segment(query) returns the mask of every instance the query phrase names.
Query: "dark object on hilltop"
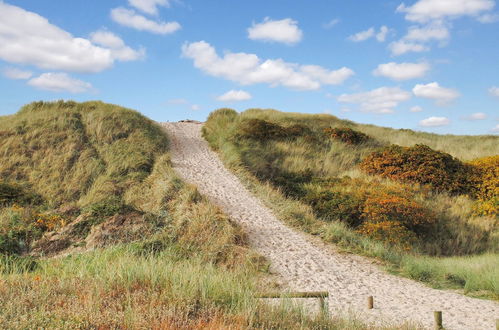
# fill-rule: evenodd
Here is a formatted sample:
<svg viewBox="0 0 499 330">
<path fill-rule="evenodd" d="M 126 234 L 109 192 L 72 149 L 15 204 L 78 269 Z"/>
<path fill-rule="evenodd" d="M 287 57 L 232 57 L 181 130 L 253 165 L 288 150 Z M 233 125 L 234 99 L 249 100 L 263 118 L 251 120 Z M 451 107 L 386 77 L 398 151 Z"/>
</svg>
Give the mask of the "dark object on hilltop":
<svg viewBox="0 0 499 330">
<path fill-rule="evenodd" d="M 188 119 L 184 119 L 186 120 L 181 120 L 178 122 L 183 123 L 189 123 L 202 124 L 202 122 L 200 121 Z"/>
</svg>

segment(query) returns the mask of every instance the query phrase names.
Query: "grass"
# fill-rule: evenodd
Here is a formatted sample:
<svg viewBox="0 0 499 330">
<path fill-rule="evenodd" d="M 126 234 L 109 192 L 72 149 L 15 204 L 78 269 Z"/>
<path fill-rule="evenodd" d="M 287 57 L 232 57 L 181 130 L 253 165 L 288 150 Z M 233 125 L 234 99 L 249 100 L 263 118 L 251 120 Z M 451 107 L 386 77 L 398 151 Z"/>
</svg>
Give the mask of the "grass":
<svg viewBox="0 0 499 330">
<path fill-rule="evenodd" d="M 495 299 L 499 298 L 498 282 L 499 256 L 497 252 L 499 234 L 497 218 L 473 215 L 474 200 L 467 196 L 436 192 L 417 185 L 409 185 L 364 174 L 357 166 L 366 156 L 384 146 L 395 142 L 406 146 L 423 143 L 465 160 L 499 154 L 499 138 L 495 136 L 447 136 L 357 124 L 327 115 L 308 115 L 265 110 L 251 109 L 239 114 L 229 109 L 222 109 L 211 114 L 204 126 L 203 133 L 212 148 L 218 151 L 226 165 L 231 168 L 254 193 L 279 215 L 282 220 L 311 234 L 320 236 L 324 241 L 335 244 L 345 251 L 353 252 L 383 260 L 390 271 L 439 287 L 459 289 L 466 294 Z M 334 190 L 353 197 L 359 190 L 366 190 L 371 194 L 381 191 L 398 191 L 410 193 L 410 198 L 437 216 L 431 231 L 417 236 L 417 242 L 405 248 L 360 235 L 357 231 L 344 223 L 319 217 L 315 209 L 305 202 L 303 190 L 310 192 L 327 189 L 330 178 L 345 178 L 346 184 L 334 186 Z M 253 119 L 266 120 L 285 128 L 301 124 L 308 133 L 298 137 L 274 138 L 259 141 L 240 133 L 245 122 Z M 348 127 L 366 134 L 372 138 L 368 141 L 355 146 L 325 138 L 322 130 L 329 127 Z M 307 175 L 318 179 L 308 180 Z"/>
<path fill-rule="evenodd" d="M 17 114 L 0 118 L 0 172 L 2 180 L 0 184 L 0 268 L 0 327 L 9 329 L 50 328 L 79 329 L 83 328 L 240 329 L 368 329 L 365 325 L 349 317 L 328 319 L 290 303 L 272 307 L 255 298 L 255 293 L 272 285 L 260 280 L 267 275 L 267 262 L 247 247 L 245 234 L 226 215 L 199 194 L 195 188 L 182 182 L 173 171 L 168 152 L 168 139 L 158 125 L 134 111 L 100 102 L 36 102 L 26 106 Z M 58 258 L 33 257 L 28 254 L 42 255 L 51 253 Z M 384 329 L 413 329 L 409 324 Z M 85 253 L 69 253 L 82 246 Z M 59 240 L 48 240 L 54 235 L 59 235 Z"/>
</svg>

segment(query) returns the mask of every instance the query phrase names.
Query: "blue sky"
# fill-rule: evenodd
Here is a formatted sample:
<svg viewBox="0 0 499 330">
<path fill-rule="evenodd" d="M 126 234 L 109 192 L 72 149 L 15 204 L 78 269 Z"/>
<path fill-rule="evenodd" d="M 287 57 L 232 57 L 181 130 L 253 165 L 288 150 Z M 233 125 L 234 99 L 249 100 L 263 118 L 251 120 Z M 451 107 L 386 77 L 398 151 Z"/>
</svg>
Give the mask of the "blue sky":
<svg viewBox="0 0 499 330">
<path fill-rule="evenodd" d="M 187 118 L 202 120 L 214 109 L 228 107 L 243 110 L 256 107 L 308 113 L 328 113 L 357 122 L 440 133 L 463 134 L 498 134 L 499 127 L 499 9 L 494 0 L 426 0 L 392 1 L 274 0 L 270 1 L 196 0 L 10 0 L 0 1 L 0 116 L 14 113 L 24 104 L 37 100 L 71 99 L 80 101 L 97 99 L 135 109 L 158 121 L 174 121 Z"/>
</svg>

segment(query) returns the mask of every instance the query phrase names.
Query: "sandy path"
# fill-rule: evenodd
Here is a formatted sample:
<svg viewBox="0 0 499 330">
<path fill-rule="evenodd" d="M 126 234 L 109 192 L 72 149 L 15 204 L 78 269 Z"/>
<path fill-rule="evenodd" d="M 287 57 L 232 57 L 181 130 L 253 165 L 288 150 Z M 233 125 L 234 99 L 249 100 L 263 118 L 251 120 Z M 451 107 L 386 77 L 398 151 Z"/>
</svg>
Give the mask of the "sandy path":
<svg viewBox="0 0 499 330">
<path fill-rule="evenodd" d="M 471 298 L 451 292 L 432 289 L 413 281 L 387 274 L 364 258 L 337 253 L 313 243 L 303 234 L 287 227 L 276 218 L 273 213 L 248 191 L 233 174 L 226 169 L 215 153 L 210 150 L 200 133 L 201 125 L 189 123 L 163 123 L 172 141 L 171 149 L 174 168 L 185 180 L 197 186 L 200 192 L 218 205 L 234 220 L 243 226 L 249 235 L 250 243 L 254 249 L 269 259 L 272 265 L 270 270 L 285 279 L 290 289 L 301 291 L 326 291 L 330 292 L 329 305 L 332 313 L 350 311 L 365 321 L 379 323 L 383 320 L 390 322 L 410 321 L 431 329 L 433 325 L 433 310 L 443 310 L 444 325 L 445 329 L 495 329 L 495 319 L 499 317 L 499 303 Z M 366 308 L 366 300 L 368 295 L 374 295 L 375 307 L 372 311 Z"/>
</svg>

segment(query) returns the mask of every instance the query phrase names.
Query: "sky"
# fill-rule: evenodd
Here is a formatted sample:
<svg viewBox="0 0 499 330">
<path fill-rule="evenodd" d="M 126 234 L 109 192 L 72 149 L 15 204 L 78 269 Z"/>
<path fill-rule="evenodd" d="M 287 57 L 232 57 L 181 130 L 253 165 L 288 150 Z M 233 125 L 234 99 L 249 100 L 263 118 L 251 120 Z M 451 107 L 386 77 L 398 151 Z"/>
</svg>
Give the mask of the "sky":
<svg viewBox="0 0 499 330">
<path fill-rule="evenodd" d="M 68 99 L 79 101 L 100 100 L 137 110 L 156 121 L 175 121 L 183 119 L 205 120 L 212 110 L 227 107 L 242 111 L 249 108 L 271 108 L 283 111 L 307 113 L 326 113 L 357 122 L 445 134 L 499 134 L 499 8 L 495 0 L 405 0 L 370 1 L 366 0 L 257 0 L 247 1 L 213 0 L 0 0 L 0 115 L 14 114 L 23 105 L 34 101 Z"/>
</svg>

